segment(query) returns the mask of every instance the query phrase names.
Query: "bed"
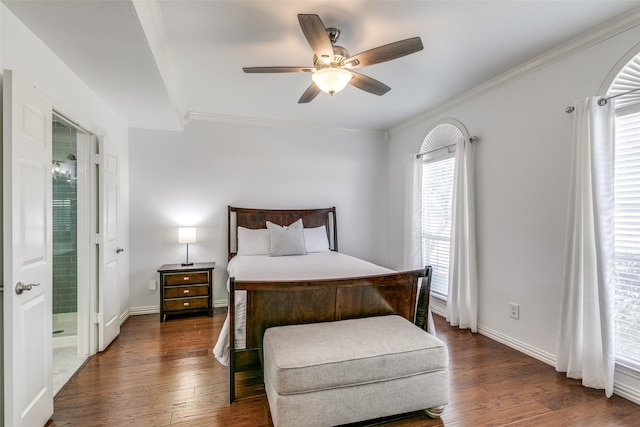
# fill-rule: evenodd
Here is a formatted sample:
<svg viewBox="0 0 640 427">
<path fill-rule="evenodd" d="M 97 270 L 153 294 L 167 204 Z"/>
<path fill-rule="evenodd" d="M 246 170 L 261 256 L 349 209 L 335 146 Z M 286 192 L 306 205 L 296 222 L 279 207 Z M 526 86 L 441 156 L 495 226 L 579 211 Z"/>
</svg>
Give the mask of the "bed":
<svg viewBox="0 0 640 427">
<path fill-rule="evenodd" d="M 265 330 L 273 326 L 312 323 L 391 314 L 397 314 L 412 321 L 426 330 L 427 323 L 430 280 L 420 281 L 425 277 L 430 278 L 430 267 L 418 270 L 397 272 L 338 252 L 338 240 L 335 208 L 292 210 L 256 209 L 228 206 L 228 271 L 229 311 L 214 351 L 216 358 L 230 368 L 230 402 L 235 401 L 235 374 L 242 371 L 262 369 L 262 341 Z M 281 235 L 289 246 L 275 245 Z M 305 243 L 300 247 L 296 247 L 301 232 Z"/>
</svg>

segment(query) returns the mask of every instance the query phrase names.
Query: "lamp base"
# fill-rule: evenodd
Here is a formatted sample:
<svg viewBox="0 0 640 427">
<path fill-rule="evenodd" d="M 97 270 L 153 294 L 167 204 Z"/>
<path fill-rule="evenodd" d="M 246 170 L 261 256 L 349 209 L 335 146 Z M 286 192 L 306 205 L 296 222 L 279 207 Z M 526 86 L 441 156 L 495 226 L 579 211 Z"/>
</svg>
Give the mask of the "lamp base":
<svg viewBox="0 0 640 427">
<path fill-rule="evenodd" d="M 181 263 L 182 266 L 191 266 L 195 263 L 191 262 L 187 262 L 185 263 Z"/>
</svg>

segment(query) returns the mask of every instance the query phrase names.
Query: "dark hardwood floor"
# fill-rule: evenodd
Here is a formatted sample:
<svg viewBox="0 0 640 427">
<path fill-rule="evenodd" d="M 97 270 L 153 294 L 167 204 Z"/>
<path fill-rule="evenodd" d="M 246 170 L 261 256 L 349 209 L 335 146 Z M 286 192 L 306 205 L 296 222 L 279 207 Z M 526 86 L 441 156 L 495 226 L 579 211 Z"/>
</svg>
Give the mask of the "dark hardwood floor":
<svg viewBox="0 0 640 427">
<path fill-rule="evenodd" d="M 238 402 L 228 405 L 228 370 L 215 360 L 212 350 L 225 316 L 225 310 L 217 309 L 213 317 L 201 316 L 176 318 L 160 324 L 158 315 L 133 316 L 126 321 L 119 336 L 106 351 L 95 356 L 84 366 L 57 396 L 54 416 L 47 426 L 249 426 L 272 426 L 267 401 L 260 379 L 248 374 L 239 381 Z M 549 366 L 483 336 L 449 327 L 442 318 L 435 316 L 439 337 L 448 344 L 450 355 L 450 402 L 440 420 L 429 419 L 419 411 L 405 419 L 387 422 L 387 426 L 503 426 L 640 426 L 640 406 L 617 396 L 606 400 L 603 391 L 584 388 L 579 381 L 569 380 Z"/>
</svg>

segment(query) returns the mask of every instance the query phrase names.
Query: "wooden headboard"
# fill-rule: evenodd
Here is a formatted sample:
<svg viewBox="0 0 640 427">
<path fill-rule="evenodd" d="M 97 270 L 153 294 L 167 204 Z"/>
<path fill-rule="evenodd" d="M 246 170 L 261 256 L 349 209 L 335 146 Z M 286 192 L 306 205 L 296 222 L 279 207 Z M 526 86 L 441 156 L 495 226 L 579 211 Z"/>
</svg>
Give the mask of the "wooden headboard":
<svg viewBox="0 0 640 427">
<path fill-rule="evenodd" d="M 336 219 L 336 208 L 285 210 L 244 208 L 228 206 L 228 260 L 232 259 L 236 255 L 237 249 L 237 228 L 239 226 L 251 229 L 262 229 L 266 228 L 266 221 L 270 221 L 276 224 L 284 226 L 288 225 L 301 218 L 305 228 L 310 228 L 326 226 L 327 233 L 332 250 L 337 251 L 338 247 Z"/>
</svg>

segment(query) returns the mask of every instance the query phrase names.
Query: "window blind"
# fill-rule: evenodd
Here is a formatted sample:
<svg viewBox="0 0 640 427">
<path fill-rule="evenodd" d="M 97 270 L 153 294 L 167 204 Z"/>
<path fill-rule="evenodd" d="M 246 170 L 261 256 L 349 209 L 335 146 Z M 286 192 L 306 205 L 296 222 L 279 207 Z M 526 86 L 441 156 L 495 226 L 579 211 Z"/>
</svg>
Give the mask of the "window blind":
<svg viewBox="0 0 640 427">
<path fill-rule="evenodd" d="M 425 162 L 423 166 L 422 199 L 422 250 L 424 265 L 432 265 L 432 274 L 431 291 L 443 297 L 447 297 L 448 291 L 449 263 L 452 213 L 453 184 L 455 160 L 454 156 L 440 160 Z"/>
<path fill-rule="evenodd" d="M 635 365 L 640 365 L 640 294 L 640 113 L 616 117 L 615 161 L 614 174 L 614 223 L 615 245 L 614 265 L 616 341 L 616 351 L 617 357 L 629 360 Z"/>
</svg>

